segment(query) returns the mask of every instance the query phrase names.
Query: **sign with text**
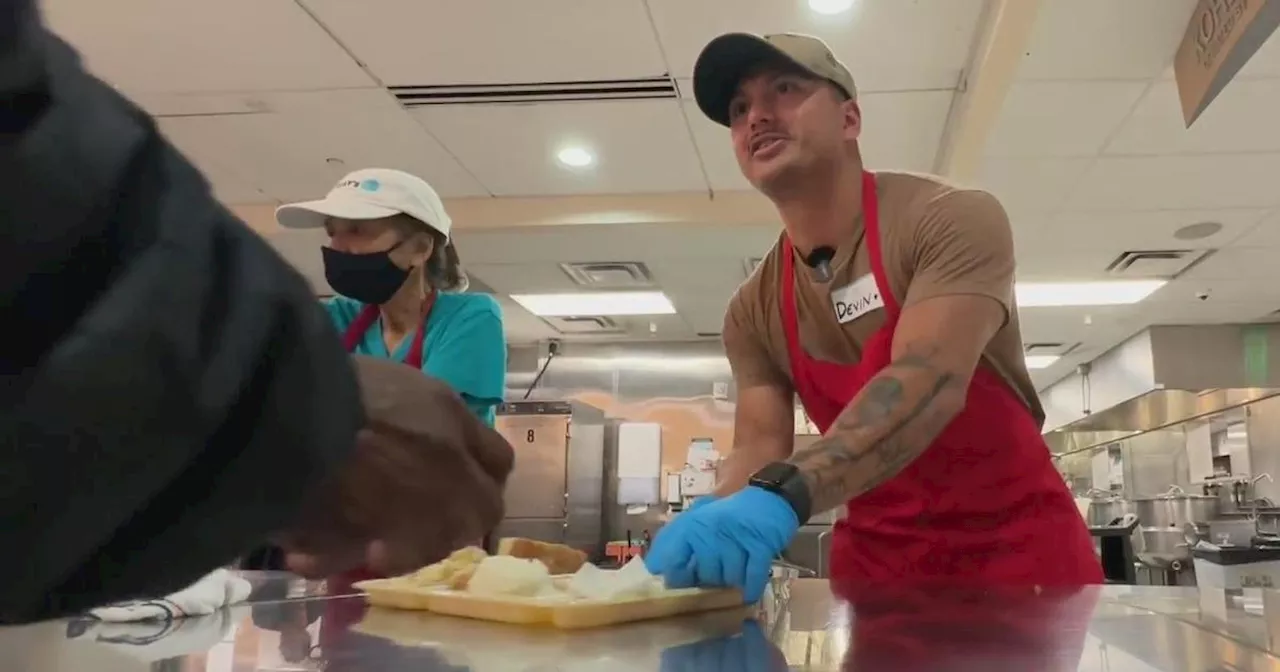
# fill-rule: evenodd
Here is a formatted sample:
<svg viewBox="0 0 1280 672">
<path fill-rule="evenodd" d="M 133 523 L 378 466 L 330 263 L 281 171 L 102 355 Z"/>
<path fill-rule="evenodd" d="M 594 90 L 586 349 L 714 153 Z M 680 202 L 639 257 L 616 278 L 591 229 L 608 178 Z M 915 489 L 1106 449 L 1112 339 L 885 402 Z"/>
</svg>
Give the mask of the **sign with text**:
<svg viewBox="0 0 1280 672">
<path fill-rule="evenodd" d="M 1175 57 L 1174 68 L 1185 123 L 1189 128 L 1280 24 L 1280 0 L 1199 0 Z"/>
</svg>

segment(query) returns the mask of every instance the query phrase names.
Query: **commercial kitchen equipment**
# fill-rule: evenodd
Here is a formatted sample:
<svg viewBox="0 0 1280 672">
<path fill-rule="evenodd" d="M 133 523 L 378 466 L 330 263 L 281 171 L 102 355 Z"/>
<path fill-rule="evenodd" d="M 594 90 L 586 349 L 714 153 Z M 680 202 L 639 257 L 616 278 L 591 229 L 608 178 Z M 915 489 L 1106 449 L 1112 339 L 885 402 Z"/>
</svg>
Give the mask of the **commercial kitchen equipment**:
<svg viewBox="0 0 1280 672">
<path fill-rule="evenodd" d="M 1218 517 L 1219 499 L 1213 496 L 1187 493 L 1174 485 L 1165 494 L 1131 499 L 1130 504 L 1139 521 L 1139 542 L 1137 553 L 1140 562 L 1158 572 L 1166 572 L 1160 583 L 1177 585 L 1187 583 L 1189 578 L 1177 575 L 1191 572 L 1191 549 L 1198 541 L 1209 538 L 1209 523 Z"/>
<path fill-rule="evenodd" d="M 711 494 L 718 479 L 719 466 L 723 458 L 715 448 L 713 440 L 708 438 L 696 438 L 691 441 L 686 452 L 686 462 L 678 473 L 679 497 L 679 507 L 684 510 L 696 498 Z"/>
<path fill-rule="evenodd" d="M 1272 545 L 1201 547 L 1193 550 L 1194 565 L 1198 586 L 1210 588 L 1234 589 L 1253 588 L 1280 589 L 1280 543 Z"/>
<path fill-rule="evenodd" d="M 1089 525 L 1089 531 L 1095 542 L 1095 549 L 1098 553 L 1107 584 L 1137 585 L 1137 556 L 1134 545 L 1134 534 L 1139 522 L 1135 514 L 1129 513 L 1100 525 Z"/>
<path fill-rule="evenodd" d="M 1119 493 L 1094 488 L 1085 493 L 1089 499 L 1089 503 L 1086 520 L 1090 527 L 1104 527 L 1112 525 L 1121 519 L 1126 513 L 1130 513 L 1130 505 Z"/>
<path fill-rule="evenodd" d="M 514 469 L 508 479 L 504 497 L 506 513 L 495 534 L 495 538 L 515 536 L 568 545 L 584 551 L 595 561 L 603 557 L 604 484 L 607 453 L 612 450 L 616 435 L 602 411 L 586 404 L 568 401 L 517 401 L 499 406 L 496 427 L 512 445 L 515 455 Z"/>
</svg>

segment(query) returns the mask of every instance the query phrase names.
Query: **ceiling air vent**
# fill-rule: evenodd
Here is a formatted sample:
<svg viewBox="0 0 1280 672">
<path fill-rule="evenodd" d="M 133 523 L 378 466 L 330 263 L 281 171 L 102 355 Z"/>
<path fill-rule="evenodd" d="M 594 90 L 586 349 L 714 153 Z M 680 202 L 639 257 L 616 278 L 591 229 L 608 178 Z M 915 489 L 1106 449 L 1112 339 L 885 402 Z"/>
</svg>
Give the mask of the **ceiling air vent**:
<svg viewBox="0 0 1280 672">
<path fill-rule="evenodd" d="M 624 329 L 612 319 L 602 316 L 577 316 L 575 317 L 543 317 L 544 320 L 561 334 L 607 334 L 622 333 Z"/>
<path fill-rule="evenodd" d="M 439 105 L 492 104 L 616 100 L 661 99 L 673 99 L 679 96 L 672 78 L 666 76 L 639 79 L 515 84 L 501 84 L 406 86 L 389 87 L 391 91 L 404 107 Z"/>
<path fill-rule="evenodd" d="M 1212 250 L 1138 250 L 1124 252 L 1108 265 L 1107 270 L 1110 274 L 1128 277 L 1157 278 L 1173 278 L 1184 272 L 1208 256 Z"/>
<path fill-rule="evenodd" d="M 1024 344 L 1024 353 L 1028 355 L 1057 355 L 1064 356 L 1072 353 L 1082 346 L 1081 342 L 1070 343 L 1050 342 L 1035 342 Z"/>
<path fill-rule="evenodd" d="M 696 335 L 699 338 L 721 338 L 722 334 L 719 332 L 697 332 Z"/>
<path fill-rule="evenodd" d="M 578 285 L 593 288 L 639 288 L 652 286 L 652 277 L 646 265 L 640 262 L 574 262 L 560 264 L 560 268 Z"/>
</svg>

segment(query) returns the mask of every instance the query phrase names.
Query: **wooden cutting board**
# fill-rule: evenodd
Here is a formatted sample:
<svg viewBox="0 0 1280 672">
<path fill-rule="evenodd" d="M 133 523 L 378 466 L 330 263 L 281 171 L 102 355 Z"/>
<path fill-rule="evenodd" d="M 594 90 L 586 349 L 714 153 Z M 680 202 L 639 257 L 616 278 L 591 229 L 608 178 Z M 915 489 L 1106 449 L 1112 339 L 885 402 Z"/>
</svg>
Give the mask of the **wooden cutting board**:
<svg viewBox="0 0 1280 672">
<path fill-rule="evenodd" d="M 523 625 L 548 625 L 562 629 L 580 629 L 640 621 L 714 610 L 743 607 L 743 598 L 739 591 L 731 589 L 692 589 L 668 590 L 652 597 L 611 601 L 574 600 L 562 601 L 533 598 L 486 596 L 440 588 L 418 588 L 392 579 L 360 582 L 354 587 L 365 592 L 372 605 L 399 609 L 422 610 L 444 615 Z"/>
</svg>

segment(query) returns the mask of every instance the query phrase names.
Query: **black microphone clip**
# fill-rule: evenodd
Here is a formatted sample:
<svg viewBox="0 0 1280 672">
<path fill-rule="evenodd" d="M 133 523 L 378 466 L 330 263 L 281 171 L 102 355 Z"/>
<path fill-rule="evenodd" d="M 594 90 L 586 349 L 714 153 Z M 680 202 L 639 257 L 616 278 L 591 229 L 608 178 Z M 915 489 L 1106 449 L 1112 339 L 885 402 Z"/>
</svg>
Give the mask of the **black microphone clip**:
<svg viewBox="0 0 1280 672">
<path fill-rule="evenodd" d="M 834 258 L 835 254 L 835 249 L 829 246 L 822 246 L 813 249 L 805 258 L 805 263 L 809 266 L 817 271 L 820 281 L 824 282 L 829 281 L 832 275 L 831 268 L 831 262 Z"/>
</svg>

